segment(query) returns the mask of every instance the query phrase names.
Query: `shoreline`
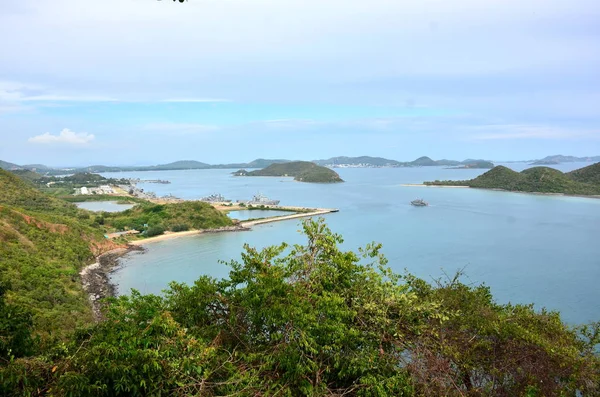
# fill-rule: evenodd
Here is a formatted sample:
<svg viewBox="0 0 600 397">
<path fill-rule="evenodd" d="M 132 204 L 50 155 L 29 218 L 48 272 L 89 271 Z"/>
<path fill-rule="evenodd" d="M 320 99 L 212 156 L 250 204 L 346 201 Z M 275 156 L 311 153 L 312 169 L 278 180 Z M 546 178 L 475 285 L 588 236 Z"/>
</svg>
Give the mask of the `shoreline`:
<svg viewBox="0 0 600 397">
<path fill-rule="evenodd" d="M 399 186 L 410 187 L 416 187 L 439 188 L 467 188 L 480 190 L 495 191 L 511 193 L 527 194 L 534 195 L 548 196 L 567 197 L 574 197 L 596 199 L 600 199 L 600 195 L 589 195 L 575 194 L 563 193 L 541 192 L 537 192 L 515 191 L 498 188 L 487 188 L 475 187 L 460 185 L 436 185 L 414 184 L 402 184 Z"/>
<path fill-rule="evenodd" d="M 128 241 L 128 244 L 134 246 L 141 246 L 149 243 L 173 239 L 176 238 L 201 234 L 210 233 L 234 232 L 239 231 L 247 231 L 251 230 L 251 229 L 241 224 L 240 225 L 230 226 L 226 226 L 221 228 L 211 229 L 191 230 L 179 232 L 165 232 L 165 234 L 160 235 L 139 240 Z"/>
<path fill-rule="evenodd" d="M 442 188 L 470 188 L 470 186 L 462 185 L 436 185 L 416 184 L 402 184 L 399 186 L 408 187 L 427 187 L 427 188 L 431 187 Z"/>
<path fill-rule="evenodd" d="M 127 246 L 110 250 L 96 257 L 95 262 L 82 268 L 80 272 L 81 281 L 84 292 L 88 294 L 88 297 L 92 310 L 93 317 L 96 322 L 103 319 L 101 311 L 104 305 L 102 300 L 106 298 L 115 296 L 116 286 L 110 282 L 109 275 L 115 267 L 119 265 L 119 258 L 128 253 L 134 251 L 144 251 L 143 247 L 127 245 Z"/>
<path fill-rule="evenodd" d="M 183 237 L 211 233 L 216 233 L 246 231 L 251 231 L 252 226 L 268 223 L 321 215 L 329 213 L 339 212 L 339 209 L 314 209 L 313 211 L 260 219 L 242 222 L 237 225 L 213 229 L 195 230 L 179 232 L 173 232 L 141 240 L 129 241 L 125 247 L 120 247 L 106 252 L 96 257 L 96 261 L 86 266 L 79 272 L 83 289 L 88 295 L 93 315 L 95 321 L 101 321 L 103 318 L 102 313 L 103 303 L 103 299 L 116 296 L 116 285 L 111 282 L 109 276 L 119 264 L 119 259 L 123 256 L 134 251 L 145 251 L 144 245 L 150 243 Z"/>
</svg>

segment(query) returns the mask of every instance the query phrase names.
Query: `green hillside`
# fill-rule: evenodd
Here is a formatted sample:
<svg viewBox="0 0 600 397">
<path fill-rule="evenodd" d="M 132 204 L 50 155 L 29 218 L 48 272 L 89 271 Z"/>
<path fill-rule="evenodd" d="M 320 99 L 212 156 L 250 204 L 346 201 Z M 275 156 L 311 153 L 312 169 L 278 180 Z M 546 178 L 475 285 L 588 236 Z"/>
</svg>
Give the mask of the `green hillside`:
<svg viewBox="0 0 600 397">
<path fill-rule="evenodd" d="M 573 180 L 579 182 L 600 185 L 600 162 L 580 169 L 569 172 L 566 175 Z"/>
<path fill-rule="evenodd" d="M 82 288 L 79 278 L 79 272 L 83 266 L 93 261 L 95 255 L 115 246 L 103 238 L 103 233 L 90 225 L 89 214 L 78 209 L 73 205 L 51 197 L 47 197 L 11 173 L 0 170 L 0 284 L 10 286 L 5 299 L 31 314 L 33 334 L 41 337 L 42 346 L 57 338 L 63 338 L 77 326 L 91 321 L 91 313 L 87 297 Z"/>
<path fill-rule="evenodd" d="M 165 231 L 181 231 L 193 229 L 213 229 L 232 225 L 231 219 L 221 212 L 217 210 L 208 203 L 195 201 L 170 204 L 157 204 L 147 203 L 139 204 L 132 208 L 123 212 L 107 213 L 103 213 L 103 223 L 107 226 L 119 230 L 135 229 L 141 231 L 147 231 L 154 235 L 161 234 Z"/>
<path fill-rule="evenodd" d="M 330 169 L 311 162 L 301 161 L 292 162 L 277 164 L 273 164 L 263 169 L 249 172 L 241 170 L 234 174 L 241 176 L 285 176 L 294 177 L 295 180 L 303 182 L 318 183 L 332 183 L 343 182 L 343 181 L 336 172 Z"/>
<path fill-rule="evenodd" d="M 585 195 L 600 195 L 600 184 L 596 183 L 584 183 L 576 180 L 572 177 L 573 173 L 566 174 L 558 170 L 547 167 L 535 167 L 527 169 L 519 173 L 503 166 L 497 166 L 489 171 L 471 180 L 463 181 L 443 181 L 423 182 L 427 185 L 445 185 L 454 186 L 459 185 L 477 188 L 500 189 L 511 191 L 549 193 L 555 193 Z M 589 170 L 584 169 L 576 170 L 582 173 L 574 173 L 584 180 L 593 180 L 597 171 L 596 167 Z"/>
<path fill-rule="evenodd" d="M 32 211 L 42 211 L 47 214 L 49 213 L 56 214 L 74 216 L 78 215 L 78 210 L 76 206 L 67 202 L 47 196 L 36 189 L 32 183 L 22 179 L 10 172 L 0 170 L 0 204 L 11 206 Z"/>
<path fill-rule="evenodd" d="M 57 338 L 61 339 L 77 327 L 91 321 L 91 311 L 80 281 L 79 272 L 86 265 L 94 261 L 96 255 L 119 246 L 103 237 L 105 233 L 125 229 L 137 229 L 159 234 L 167 230 L 178 231 L 193 229 L 216 228 L 232 224 L 229 218 L 206 203 L 194 202 L 160 205 L 138 201 L 138 206 L 121 213 L 93 213 L 79 209 L 73 204 L 41 193 L 30 183 L 9 172 L 0 170 L 0 291 L 7 283 L 10 287 L 6 295 L 8 301 L 19 306 L 32 315 L 34 334 L 41 337 L 43 346 Z M 89 180 L 89 175 L 73 178 Z M 2 338 L 0 324 L 0 346 Z"/>
</svg>

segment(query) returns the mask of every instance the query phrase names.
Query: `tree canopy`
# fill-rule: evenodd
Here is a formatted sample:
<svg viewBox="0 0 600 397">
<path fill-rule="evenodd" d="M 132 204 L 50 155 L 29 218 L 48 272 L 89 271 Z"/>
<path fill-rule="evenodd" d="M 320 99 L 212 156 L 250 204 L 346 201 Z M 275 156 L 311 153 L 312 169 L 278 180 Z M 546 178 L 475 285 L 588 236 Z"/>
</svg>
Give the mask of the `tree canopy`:
<svg viewBox="0 0 600 397">
<path fill-rule="evenodd" d="M 161 296 L 136 293 L 113 299 L 106 309 L 106 321 L 79 330 L 70 343 L 43 357 L 14 359 L 4 363 L 0 375 L 4 395 L 21 395 L 49 389 L 55 395 L 138 396 L 154 395 L 251 396 L 367 396 L 460 395 L 531 396 L 574 395 L 577 389 L 586 395 L 599 395 L 600 362 L 595 349 L 599 341 L 598 324 L 576 328 L 565 325 L 557 312 L 535 311 L 531 305 L 496 304 L 488 287 L 463 284 L 458 277 L 430 284 L 411 275 L 397 275 L 389 269 L 377 243 L 355 252 L 340 250 L 341 236 L 331 232 L 322 220 L 303 222 L 306 244 L 290 246 L 283 244 L 259 250 L 246 245 L 241 261 L 230 261 L 230 277 L 218 280 L 204 275 L 192 285 L 175 283 Z"/>
</svg>

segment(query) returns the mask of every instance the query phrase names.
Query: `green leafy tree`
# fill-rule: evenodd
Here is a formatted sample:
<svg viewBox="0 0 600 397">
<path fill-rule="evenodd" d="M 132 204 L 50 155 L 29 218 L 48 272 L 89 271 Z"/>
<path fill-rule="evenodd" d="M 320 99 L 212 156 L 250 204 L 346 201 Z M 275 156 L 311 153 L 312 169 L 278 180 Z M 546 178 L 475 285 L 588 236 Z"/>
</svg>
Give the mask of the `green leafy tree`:
<svg viewBox="0 0 600 397">
<path fill-rule="evenodd" d="M 173 283 L 163 296 L 133 294 L 109 301 L 104 321 L 79 332 L 70 343 L 58 346 L 53 354 L 33 359 L 15 359 L 0 370 L 1 391 L 8 395 L 39 394 L 39 390 L 51 390 L 53 395 L 138 396 L 158 395 L 189 396 L 414 396 L 522 396 L 599 395 L 600 363 L 597 354 L 599 324 L 576 328 L 567 327 L 556 313 L 535 311 L 531 305 L 498 305 L 487 287 L 464 285 L 458 277 L 432 285 L 411 275 L 400 276 L 390 271 L 377 243 L 355 252 L 341 250 L 342 237 L 331 232 L 322 220 L 302 223 L 307 244 L 290 246 L 284 244 L 259 250 L 246 246 L 240 262 L 232 260 L 229 278 L 218 280 L 203 275 L 192 285 Z"/>
</svg>

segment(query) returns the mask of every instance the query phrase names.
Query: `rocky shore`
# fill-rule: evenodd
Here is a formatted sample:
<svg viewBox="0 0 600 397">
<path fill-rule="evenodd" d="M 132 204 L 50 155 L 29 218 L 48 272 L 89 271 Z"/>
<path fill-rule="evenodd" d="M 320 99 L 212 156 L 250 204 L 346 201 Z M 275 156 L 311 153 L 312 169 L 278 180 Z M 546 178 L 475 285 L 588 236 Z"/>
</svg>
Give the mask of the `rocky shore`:
<svg viewBox="0 0 600 397">
<path fill-rule="evenodd" d="M 118 265 L 118 259 L 127 253 L 133 251 L 142 251 L 145 249 L 139 246 L 131 245 L 124 248 L 118 248 L 107 252 L 97 257 L 96 262 L 83 268 L 80 273 L 83 287 L 89 297 L 93 312 L 94 317 L 96 321 L 101 320 L 102 316 L 101 310 L 102 306 L 102 299 L 114 296 L 115 290 L 114 285 L 110 284 L 109 276 L 110 272 Z"/>
</svg>

